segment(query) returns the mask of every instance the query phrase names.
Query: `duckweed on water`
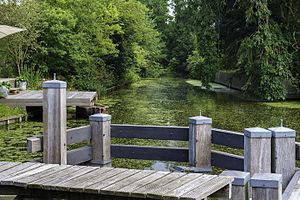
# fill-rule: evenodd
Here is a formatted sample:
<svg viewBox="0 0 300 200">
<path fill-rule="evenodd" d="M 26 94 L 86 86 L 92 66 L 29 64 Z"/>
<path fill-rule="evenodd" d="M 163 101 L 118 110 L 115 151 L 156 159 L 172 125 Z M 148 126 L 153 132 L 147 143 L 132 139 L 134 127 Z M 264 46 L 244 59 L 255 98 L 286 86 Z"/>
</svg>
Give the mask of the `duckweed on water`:
<svg viewBox="0 0 300 200">
<path fill-rule="evenodd" d="M 247 127 L 254 127 L 259 126 L 265 128 L 273 127 L 279 125 L 281 116 L 283 117 L 285 126 L 300 131 L 300 108 L 295 106 L 291 107 L 279 106 L 273 106 L 273 104 L 247 101 L 243 100 L 239 97 L 239 93 L 208 91 L 201 89 L 201 87 L 191 85 L 183 79 L 173 78 L 162 78 L 158 79 L 146 79 L 134 84 L 129 88 L 120 90 L 115 92 L 111 95 L 101 99 L 97 102 L 108 107 L 107 112 L 112 115 L 112 123 L 127 124 L 138 124 L 187 126 L 189 117 L 199 115 L 200 110 L 203 116 L 211 117 L 213 120 L 213 127 L 241 132 Z M 40 135 L 42 131 L 42 124 L 38 122 L 26 122 L 19 125 L 11 125 L 7 128 L 0 128 L 0 160 L 20 161 L 31 160 L 40 157 L 41 153 L 35 154 L 27 154 L 26 149 L 26 138 L 35 135 Z M 113 144 L 123 144 L 152 146 L 175 146 L 186 147 L 188 143 L 184 142 L 130 139 L 112 139 Z M 113 166 L 144 169 L 142 168 L 169 166 L 169 164 L 158 162 L 124 159 L 113 159 Z M 68 127 L 76 127 L 88 124 L 87 120 L 79 120 L 68 119 Z M 225 148 L 218 145 L 213 145 L 213 149 L 221 150 L 237 154 L 242 155 L 244 151 L 236 151 L 235 149 Z M 300 140 L 300 135 L 298 132 L 296 140 Z M 299 104 L 296 101 L 294 105 Z"/>
<path fill-rule="evenodd" d="M 0 104 L 0 119 L 2 118 L 14 116 L 21 114 L 25 114 L 25 110 L 21 108 L 12 108 L 2 104 Z"/>
</svg>

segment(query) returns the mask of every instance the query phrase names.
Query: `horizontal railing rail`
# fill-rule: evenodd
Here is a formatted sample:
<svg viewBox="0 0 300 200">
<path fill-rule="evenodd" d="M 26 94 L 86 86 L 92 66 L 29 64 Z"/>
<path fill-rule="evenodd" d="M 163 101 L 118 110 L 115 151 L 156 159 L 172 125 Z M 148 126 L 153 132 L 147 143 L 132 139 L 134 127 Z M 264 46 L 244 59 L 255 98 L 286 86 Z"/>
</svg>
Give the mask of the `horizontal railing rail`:
<svg viewBox="0 0 300 200">
<path fill-rule="evenodd" d="M 189 131 L 188 127 L 167 126 L 133 125 L 129 125 L 111 124 L 111 138 L 145 139 L 162 140 L 188 141 Z M 177 162 L 188 162 L 188 148 L 170 147 L 146 146 L 112 144 L 111 147 L 112 157 L 119 158 L 139 159 L 146 160 L 174 161 Z M 212 128 L 212 144 L 220 145 L 232 148 L 240 149 L 244 148 L 244 133 Z M 217 151 L 212 151 L 212 165 L 222 168 L 239 170 L 243 170 L 244 166 L 243 161 L 243 156 Z M 91 125 L 75 128 L 67 129 L 67 143 L 68 145 L 91 140 Z M 88 146 L 84 146 L 70 151 L 68 151 L 68 164 L 78 164 L 91 160 L 92 154 L 92 147 Z M 41 151 L 43 150 L 42 143 L 43 145 L 43 136 L 35 136 L 27 139 L 27 150 L 31 153 Z M 296 141 L 296 159 L 300 161 L 300 143 Z"/>
</svg>

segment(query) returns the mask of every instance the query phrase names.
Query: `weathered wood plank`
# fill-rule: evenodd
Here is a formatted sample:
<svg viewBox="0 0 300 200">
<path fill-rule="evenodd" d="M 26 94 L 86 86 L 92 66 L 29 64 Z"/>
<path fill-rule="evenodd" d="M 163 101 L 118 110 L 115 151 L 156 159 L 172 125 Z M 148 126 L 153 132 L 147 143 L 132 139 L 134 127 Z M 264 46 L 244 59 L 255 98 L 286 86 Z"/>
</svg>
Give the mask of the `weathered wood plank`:
<svg viewBox="0 0 300 200">
<path fill-rule="evenodd" d="M 10 176 L 13 175 L 17 174 L 25 170 L 27 170 L 34 166 L 36 164 L 32 163 L 22 163 L 24 164 L 19 164 L 6 170 L 1 172 L 0 175 L 0 181 L 1 181 Z"/>
<path fill-rule="evenodd" d="M 144 186 L 137 189 L 131 193 L 131 196 L 134 197 L 146 198 L 148 194 L 154 193 L 156 191 L 160 188 L 167 184 L 172 182 L 186 175 L 185 173 L 172 173 L 167 175 L 162 177 L 163 178 L 158 179 L 155 181 L 151 182 L 148 184 Z"/>
<path fill-rule="evenodd" d="M 180 196 L 180 199 L 185 200 L 199 199 L 203 199 L 207 197 L 224 187 L 231 183 L 232 180 L 234 180 L 230 178 L 224 179 L 224 177 L 216 177 L 212 179 L 206 182 L 205 182 L 204 186 L 201 187 L 201 191 L 197 188 L 194 189 Z"/>
<path fill-rule="evenodd" d="M 138 125 L 126 125 L 112 124 L 111 127 L 111 131 L 112 137 L 119 138 L 131 138 L 148 139 L 165 140 L 169 140 L 188 141 L 188 127 L 163 126 Z"/>
<path fill-rule="evenodd" d="M 217 177 L 215 176 L 217 175 L 203 175 L 199 177 L 188 183 L 187 183 L 182 186 L 177 188 L 172 191 L 168 192 L 168 194 L 167 196 L 165 195 L 164 199 L 175 200 L 175 199 L 179 199 L 179 197 L 187 193 L 196 189 L 200 190 L 198 189 L 202 187 L 207 183 L 205 182 L 207 182 Z"/>
<path fill-rule="evenodd" d="M 59 177 L 56 179 L 51 181 L 47 181 L 47 183 L 43 184 L 43 189 L 50 190 L 54 190 L 58 189 L 55 187 L 65 187 L 64 184 L 66 182 L 78 177 L 83 176 L 86 174 L 95 170 L 99 168 L 95 167 L 82 167 L 74 173 L 69 173 L 67 176 Z"/>
<path fill-rule="evenodd" d="M 82 182 L 75 183 L 68 189 L 72 192 L 85 192 L 86 188 L 91 185 L 93 185 L 99 182 L 105 181 L 105 180 L 118 175 L 126 171 L 126 169 L 116 168 L 117 169 L 108 170 L 104 172 L 101 170 L 97 170 L 92 172 L 87 175 L 85 175 L 85 180 L 82 180 Z"/>
<path fill-rule="evenodd" d="M 212 165 L 218 167 L 225 169 L 233 170 L 244 171 L 244 157 L 228 153 L 212 150 Z"/>
<path fill-rule="evenodd" d="M 78 149 L 71 150 L 67 152 L 67 164 L 72 165 L 80 164 L 91 160 L 92 158 L 92 147 L 88 146 L 83 146 L 85 147 L 76 148 Z"/>
<path fill-rule="evenodd" d="M 145 178 L 139 180 L 121 188 L 116 191 L 115 194 L 119 196 L 131 196 L 131 193 L 140 188 L 145 186 L 146 185 L 159 179 L 171 173 L 169 172 L 158 171 L 153 174 L 150 175 Z"/>
<path fill-rule="evenodd" d="M 283 196 L 282 195 L 283 200 L 293 200 L 292 196 L 296 197 L 300 195 L 300 171 L 298 170 L 293 176 L 291 180 L 288 185 L 284 191 Z M 295 197 L 294 199 L 296 200 Z"/>
<path fill-rule="evenodd" d="M 155 160 L 168 161 L 187 162 L 188 160 L 188 150 L 187 148 L 165 147 L 157 147 L 145 146 L 123 145 L 112 145 L 111 148 L 112 153 L 112 157 L 117 158 L 141 159 L 146 160 Z"/>
<path fill-rule="evenodd" d="M 230 131 L 219 129 L 213 128 L 212 131 L 212 143 L 214 144 L 221 145 L 233 148 L 244 149 L 244 134 L 239 132 Z"/>
<path fill-rule="evenodd" d="M 154 173 L 155 173 L 155 171 L 147 170 L 142 170 L 144 171 L 139 171 L 139 172 L 120 181 L 115 183 L 115 184 L 110 185 L 101 189 L 100 192 L 102 194 L 115 195 L 116 191 L 129 185 L 141 179 L 146 178 L 150 175 Z"/>
<path fill-rule="evenodd" d="M 18 94 L 14 95 L 10 95 L 6 98 L 0 99 L 0 103 L 8 105 L 17 106 L 42 106 L 42 100 L 43 96 L 42 91 L 30 90 L 26 90 L 28 91 L 23 91 Z M 95 92 L 91 92 L 73 91 L 69 91 L 68 90 L 66 99 L 67 101 L 67 106 L 90 106 L 94 105 L 94 101 L 97 97 L 97 93 Z M 85 96 L 77 99 L 76 96 L 78 94 L 84 94 Z"/>
<path fill-rule="evenodd" d="M 90 125 L 86 125 L 88 126 L 84 126 L 70 129 L 67 130 L 67 145 L 78 143 L 83 141 L 87 141 L 91 139 L 91 127 Z"/>
<path fill-rule="evenodd" d="M 70 191 L 70 188 L 76 189 L 74 188 L 79 188 L 79 191 L 75 191 L 78 192 L 83 192 L 84 186 L 85 186 L 84 183 L 90 184 L 94 184 L 90 181 L 93 180 L 96 176 L 99 180 L 100 177 L 104 176 L 104 174 L 114 169 L 112 168 L 107 167 L 103 167 L 101 168 L 97 168 L 97 169 L 85 174 L 81 176 L 79 176 L 65 182 L 64 183 L 62 186 L 57 185 L 56 188 L 56 190 L 63 191 Z M 73 187 L 76 186 L 78 187 Z M 74 190 L 73 191 L 74 193 Z"/>
<path fill-rule="evenodd" d="M 157 189 L 150 192 L 148 192 L 147 197 L 157 199 L 161 199 L 164 197 L 168 196 L 170 191 L 174 191 L 173 190 L 182 186 L 202 176 L 204 174 L 199 174 L 191 173 L 176 179 L 172 182 L 167 183 L 161 187 L 157 188 Z"/>
<path fill-rule="evenodd" d="M 5 163 L 1 166 L 0 171 L 0 175 L 1 173 L 2 172 L 9 169 L 21 164 L 20 162 L 15 162 L 17 163 L 8 162 L 10 163 Z"/>
<path fill-rule="evenodd" d="M 27 188 L 27 186 L 36 181 L 46 178 L 63 170 L 72 166 L 68 165 L 59 165 L 59 166 L 52 168 L 46 170 L 35 174 L 31 176 L 25 177 L 21 179 L 15 180 L 14 182 L 14 186 Z"/>
<path fill-rule="evenodd" d="M 100 191 L 101 189 L 116 183 L 139 172 L 139 170 L 132 169 L 128 169 L 123 172 L 117 175 L 110 178 L 103 180 L 105 181 L 98 182 L 92 185 L 88 186 L 85 188 L 85 192 L 90 193 L 100 193 Z"/>
<path fill-rule="evenodd" d="M 58 166 L 59 165 L 52 164 L 54 165 L 46 165 L 43 164 L 39 165 L 35 165 L 38 167 L 36 167 L 31 170 L 31 169 L 22 173 L 23 172 L 14 175 L 10 177 L 5 179 L 6 180 L 1 181 L 1 185 L 14 185 L 15 182 L 19 180 L 27 177 L 31 177 L 33 175 L 37 173 L 42 172 L 48 169 Z"/>
<path fill-rule="evenodd" d="M 70 174 L 74 174 L 75 173 L 83 167 L 77 166 L 72 166 L 67 168 L 66 168 L 55 173 L 42 178 L 35 181 L 34 181 L 27 186 L 28 188 L 41 189 L 43 188 L 43 185 L 54 180 L 61 179 L 68 177 Z"/>
</svg>

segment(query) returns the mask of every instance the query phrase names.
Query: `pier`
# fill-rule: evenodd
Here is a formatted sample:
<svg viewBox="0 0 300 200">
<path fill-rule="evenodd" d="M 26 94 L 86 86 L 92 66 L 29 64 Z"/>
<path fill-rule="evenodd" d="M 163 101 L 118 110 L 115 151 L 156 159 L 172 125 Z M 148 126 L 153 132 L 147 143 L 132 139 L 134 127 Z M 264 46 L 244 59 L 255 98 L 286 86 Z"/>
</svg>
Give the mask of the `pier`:
<svg viewBox="0 0 300 200">
<path fill-rule="evenodd" d="M 259 200 L 267 199 L 282 200 L 291 200 L 299 198 L 299 172 L 296 168 L 296 160 L 300 159 L 299 143 L 295 142 L 296 134 L 294 130 L 281 126 L 273 128 L 245 128 L 243 133 L 212 128 L 212 119 L 204 116 L 197 116 L 188 118 L 189 127 L 116 124 L 111 124 L 112 116 L 105 114 L 96 114 L 89 117 L 89 125 L 66 130 L 66 113 L 65 82 L 57 81 L 44 82 L 43 110 L 44 114 L 44 135 L 27 138 L 27 146 L 28 152 L 43 151 L 43 163 L 0 163 L 0 194 L 13 194 L 52 198 L 87 199 L 99 198 L 104 199 L 202 199 L 213 197 L 226 199 Z M 155 160 L 179 162 L 185 162 L 186 166 L 175 166 L 179 172 L 158 172 L 150 170 L 140 170 L 117 168 L 111 168 L 112 158 L 123 158 L 147 160 Z M 135 138 L 142 139 L 183 141 L 187 142 L 187 147 L 170 147 L 111 144 L 111 138 Z M 212 145 L 218 145 L 234 149 L 238 152 L 243 152 L 243 156 L 225 152 L 212 150 Z M 83 142 L 87 145 L 67 151 L 67 146 Z M 210 175 L 214 166 L 225 170 L 219 175 Z"/>
</svg>

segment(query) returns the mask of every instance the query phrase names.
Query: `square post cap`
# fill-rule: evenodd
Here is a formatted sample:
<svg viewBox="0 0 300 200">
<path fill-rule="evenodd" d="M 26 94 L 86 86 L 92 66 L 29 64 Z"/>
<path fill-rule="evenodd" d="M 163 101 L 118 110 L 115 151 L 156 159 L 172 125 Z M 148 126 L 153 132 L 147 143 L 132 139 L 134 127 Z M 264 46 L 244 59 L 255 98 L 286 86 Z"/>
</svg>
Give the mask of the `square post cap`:
<svg viewBox="0 0 300 200">
<path fill-rule="evenodd" d="M 63 81 L 55 80 L 49 80 L 51 81 L 47 81 L 43 82 L 42 87 L 46 89 L 49 88 L 58 89 L 62 88 L 66 88 L 67 87 L 67 83 Z"/>
<path fill-rule="evenodd" d="M 201 116 L 197 116 L 193 117 L 190 117 L 189 120 L 189 124 L 201 125 L 204 124 L 212 124 L 212 119 L 207 117 Z"/>
<path fill-rule="evenodd" d="M 100 122 L 111 121 L 111 115 L 105 114 L 95 114 L 90 116 L 89 117 L 89 121 Z"/>
<path fill-rule="evenodd" d="M 295 138 L 296 136 L 296 131 L 292 129 L 284 127 L 275 127 L 267 129 L 270 130 L 272 133 L 272 137 L 279 138 Z"/>
<path fill-rule="evenodd" d="M 248 172 L 239 171 L 231 170 L 227 170 L 223 171 L 220 175 L 221 176 L 229 176 L 234 178 L 234 181 L 232 183 L 233 186 L 244 186 L 249 182 L 250 178 L 250 173 Z"/>
<path fill-rule="evenodd" d="M 251 187 L 264 188 L 279 188 L 282 184 L 282 176 L 281 174 L 269 173 L 255 173 L 250 180 L 250 185 Z"/>
<path fill-rule="evenodd" d="M 248 128 L 244 129 L 244 135 L 250 138 L 271 138 L 272 134 L 271 131 L 268 130 L 263 128 L 256 127 L 254 128 Z"/>
</svg>

